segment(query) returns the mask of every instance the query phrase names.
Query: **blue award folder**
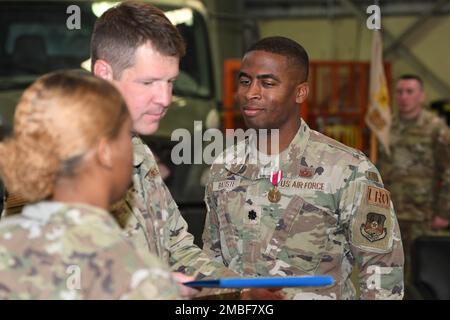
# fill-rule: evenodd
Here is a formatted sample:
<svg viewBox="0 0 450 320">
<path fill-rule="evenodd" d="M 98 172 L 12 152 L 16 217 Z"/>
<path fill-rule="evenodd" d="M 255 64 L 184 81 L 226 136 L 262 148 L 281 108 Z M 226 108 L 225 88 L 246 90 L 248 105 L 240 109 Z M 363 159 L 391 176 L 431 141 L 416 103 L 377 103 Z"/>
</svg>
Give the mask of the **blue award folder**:
<svg viewBox="0 0 450 320">
<path fill-rule="evenodd" d="M 294 287 L 314 287 L 331 285 L 334 281 L 332 276 L 299 276 L 297 277 L 272 277 L 250 278 L 227 278 L 215 279 L 192 281 L 183 283 L 184 285 L 192 287 L 205 287 L 228 288 L 266 288 L 273 287 L 277 288 Z"/>
</svg>

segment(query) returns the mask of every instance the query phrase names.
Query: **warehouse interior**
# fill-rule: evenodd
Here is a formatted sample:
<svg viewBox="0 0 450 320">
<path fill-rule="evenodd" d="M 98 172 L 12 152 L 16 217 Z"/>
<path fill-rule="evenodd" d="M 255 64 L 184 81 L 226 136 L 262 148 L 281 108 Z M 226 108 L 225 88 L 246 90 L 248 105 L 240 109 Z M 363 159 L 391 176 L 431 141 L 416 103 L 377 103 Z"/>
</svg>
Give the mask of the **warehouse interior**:
<svg viewBox="0 0 450 320">
<path fill-rule="evenodd" d="M 170 108 L 160 122 L 158 131 L 141 137 L 155 156 L 163 182 L 186 223 L 195 245 L 203 249 L 202 235 L 208 222 L 205 192 L 211 164 L 201 159 L 208 141 L 203 134 L 209 129 L 216 129 L 225 135 L 227 129 L 249 129 L 241 112 L 238 92 L 241 85 L 243 58 L 250 46 L 261 39 L 272 37 L 286 37 L 302 45 L 309 57 L 308 98 L 298 107 L 301 118 L 310 128 L 361 152 L 380 170 L 382 180 L 395 180 L 396 168 L 386 178 L 381 168 L 383 142 L 366 122 L 374 100 L 372 86 L 375 61 L 374 39 L 376 33 L 381 36 L 381 73 L 385 89 L 383 98 L 390 127 L 401 116 L 399 85 L 401 81 L 418 81 L 413 75 L 420 77 L 420 90 L 425 93 L 420 106 L 437 117 L 442 136 L 434 137 L 437 125 L 428 125 L 427 131 L 433 132 L 433 142 L 424 138 L 415 143 L 414 159 L 427 159 L 429 166 L 421 173 L 421 166 L 403 153 L 406 176 L 411 177 L 417 172 L 419 184 L 424 176 L 433 177 L 433 184 L 424 199 L 434 211 L 424 220 L 408 220 L 428 230 L 407 247 L 411 280 L 404 284 L 403 299 L 450 300 L 450 275 L 446 271 L 450 265 L 450 164 L 450 82 L 449 42 L 450 20 L 450 0 L 167 0 L 140 1 L 150 3 L 163 11 L 182 36 L 186 45 L 186 54 L 180 61 L 180 72 L 173 85 Z M 2 1 L 0 5 L 0 146 L 14 135 L 16 107 L 24 91 L 41 76 L 57 70 L 76 69 L 91 72 L 91 35 L 94 31 L 94 23 L 107 10 L 117 5 L 119 1 L 40 1 Z M 19 193 L 10 193 L 3 182 L 0 189 L 4 199 L 1 205 L 0 236 L 2 223 L 19 214 L 28 202 Z M 173 135 L 179 129 L 193 137 L 186 145 L 191 149 L 186 163 L 172 160 L 174 152 L 180 145 L 180 136 Z M 379 184 L 378 188 L 386 188 L 395 201 L 401 191 L 395 191 L 401 181 L 395 181 L 395 187 Z M 400 188 L 407 194 L 422 188 L 406 181 Z M 391 150 L 411 137 L 391 136 Z M 356 268 L 351 275 L 359 296 L 358 273 Z M 403 206 L 393 201 L 393 211 Z M 400 234 L 407 233 L 400 222 Z M 433 154 L 426 155 L 428 146 Z M 5 174 L 0 162 L 0 174 Z M 0 286 L 3 271 L 0 267 Z M 0 287 L 0 299 L 4 295 Z"/>
</svg>

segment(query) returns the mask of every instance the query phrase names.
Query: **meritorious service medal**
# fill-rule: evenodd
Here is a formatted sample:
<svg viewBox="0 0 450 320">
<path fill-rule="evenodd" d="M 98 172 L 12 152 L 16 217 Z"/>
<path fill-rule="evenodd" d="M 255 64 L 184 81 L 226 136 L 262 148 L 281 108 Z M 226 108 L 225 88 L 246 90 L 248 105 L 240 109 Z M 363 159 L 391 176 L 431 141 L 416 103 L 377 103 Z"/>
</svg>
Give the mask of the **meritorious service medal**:
<svg viewBox="0 0 450 320">
<path fill-rule="evenodd" d="M 277 171 L 273 171 L 271 174 L 270 179 L 271 183 L 273 186 L 272 190 L 269 191 L 268 196 L 268 200 L 273 203 L 275 203 L 279 202 L 281 198 L 281 194 L 277 187 L 277 186 L 282 179 L 282 175 L 283 175 L 281 170 Z"/>
</svg>

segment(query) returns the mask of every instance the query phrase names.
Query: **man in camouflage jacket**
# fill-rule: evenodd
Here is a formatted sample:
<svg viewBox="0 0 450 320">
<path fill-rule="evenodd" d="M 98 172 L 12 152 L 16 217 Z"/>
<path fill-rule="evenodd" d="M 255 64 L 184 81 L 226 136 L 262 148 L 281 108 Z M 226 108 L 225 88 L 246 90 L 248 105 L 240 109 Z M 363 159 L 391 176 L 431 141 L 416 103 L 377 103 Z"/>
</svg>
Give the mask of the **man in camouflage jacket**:
<svg viewBox="0 0 450 320">
<path fill-rule="evenodd" d="M 402 236 L 405 254 L 405 278 L 411 282 L 411 253 L 414 240 L 421 236 L 432 233 L 436 230 L 444 229 L 449 226 L 450 212 L 450 130 L 443 119 L 429 111 L 422 108 L 425 99 L 425 95 L 422 79 L 415 75 L 404 75 L 398 80 L 395 95 L 399 113 L 394 119 L 390 134 L 390 155 L 386 153 L 384 149 L 380 150 L 378 166 L 385 179 L 385 184 L 390 191 L 396 210 Z"/>
<path fill-rule="evenodd" d="M 287 38 L 274 37 L 261 40 L 251 47 L 244 56 L 240 71 L 237 97 L 247 126 L 254 129 L 279 129 L 279 151 L 266 156 L 256 149 L 256 141 L 261 135 L 253 135 L 226 150 L 212 165 L 205 196 L 208 212 L 203 236 L 204 248 L 212 257 L 244 276 L 275 276 L 332 275 L 335 282 L 329 287 L 284 289 L 286 296 L 292 299 L 356 299 L 356 290 L 350 278 L 355 265 L 359 268 L 358 283 L 361 299 L 401 299 L 403 295 L 403 253 L 398 224 L 390 197 L 375 166 L 362 153 L 310 129 L 300 117 L 299 106 L 307 97 L 308 55 L 300 45 Z M 272 161 L 261 161 L 265 157 Z"/>
<path fill-rule="evenodd" d="M 135 1 L 123 3 L 105 12 L 95 23 L 91 42 L 92 62 L 92 72 L 97 76 L 112 82 L 124 97 L 133 121 L 134 172 L 131 186 L 125 198 L 114 206 L 112 211 L 127 234 L 137 245 L 143 255 L 150 252 L 159 256 L 162 260 L 170 265 L 172 270 L 199 277 L 235 275 L 222 264 L 213 261 L 199 248 L 193 242 L 194 238 L 188 231 L 188 227 L 161 176 L 155 158 L 150 150 L 140 139 L 138 135 L 150 135 L 156 132 L 161 120 L 171 103 L 173 83 L 179 74 L 179 61 L 185 53 L 185 45 L 178 31 L 161 10 L 148 3 Z"/>
</svg>

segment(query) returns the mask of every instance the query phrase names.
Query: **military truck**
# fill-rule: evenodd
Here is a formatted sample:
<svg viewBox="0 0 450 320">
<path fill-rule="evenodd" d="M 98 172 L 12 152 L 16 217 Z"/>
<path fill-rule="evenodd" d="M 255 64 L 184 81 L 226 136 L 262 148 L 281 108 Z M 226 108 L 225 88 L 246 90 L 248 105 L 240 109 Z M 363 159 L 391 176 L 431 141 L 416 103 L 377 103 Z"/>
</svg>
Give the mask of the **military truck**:
<svg viewBox="0 0 450 320">
<path fill-rule="evenodd" d="M 90 37 L 95 20 L 107 9 L 118 2 L 80 1 L 57 1 L 0 1 L 0 136 L 5 137 L 11 132 L 14 109 L 23 90 L 42 74 L 59 69 L 88 67 Z M 204 218 L 203 200 L 204 188 L 201 182 L 208 168 L 205 164 L 190 164 L 174 165 L 170 158 L 172 147 L 179 142 L 170 140 L 173 130 L 184 127 L 193 135 L 209 128 L 219 126 L 219 118 L 217 110 L 217 100 L 218 84 L 215 80 L 214 65 L 218 66 L 216 52 L 210 41 L 207 13 L 201 1 L 195 0 L 156 0 L 151 2 L 162 9 L 179 30 L 187 43 L 187 55 L 181 60 L 179 77 L 175 83 L 173 102 L 157 133 L 144 139 L 159 158 L 169 173 L 166 182 L 173 196 L 190 226 L 198 242 Z M 202 121 L 202 126 L 194 127 L 194 121 Z M 79 10 L 79 21 L 73 15 Z"/>
</svg>

